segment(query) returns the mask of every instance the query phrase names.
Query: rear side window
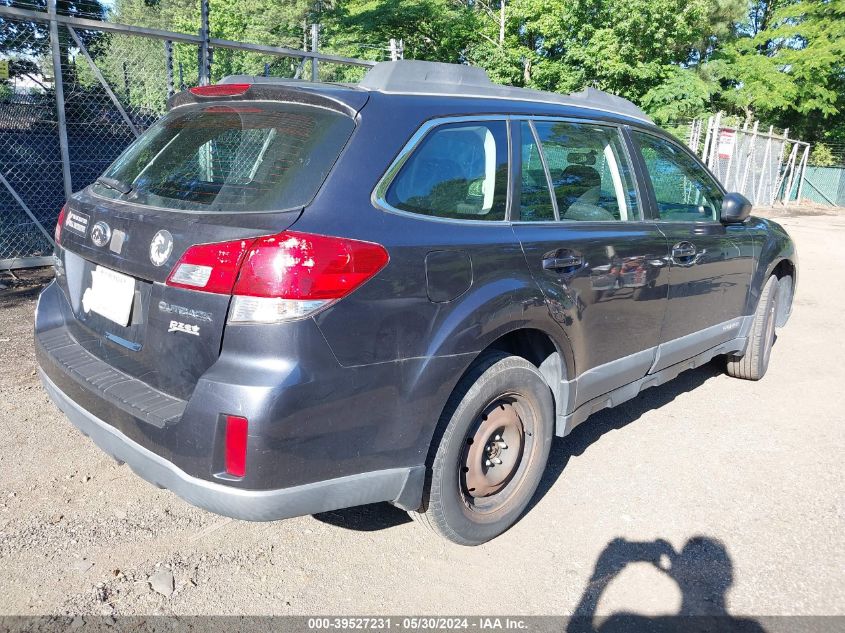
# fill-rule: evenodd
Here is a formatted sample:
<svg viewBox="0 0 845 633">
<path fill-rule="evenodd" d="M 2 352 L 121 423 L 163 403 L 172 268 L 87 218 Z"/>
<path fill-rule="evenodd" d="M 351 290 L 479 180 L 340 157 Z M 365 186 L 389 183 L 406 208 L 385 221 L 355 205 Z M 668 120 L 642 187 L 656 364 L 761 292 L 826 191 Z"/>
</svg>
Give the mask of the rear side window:
<svg viewBox="0 0 845 633">
<path fill-rule="evenodd" d="M 505 121 L 444 124 L 431 130 L 404 164 L 388 188 L 385 199 L 388 204 L 396 209 L 429 216 L 454 219 L 500 221 L 505 219 L 508 172 L 508 139 Z"/>
<path fill-rule="evenodd" d="M 325 109 L 286 103 L 240 103 L 236 104 L 187 106 L 171 111 L 126 151 L 104 175 L 114 187 L 98 183 L 93 186 L 96 194 L 146 205 L 186 211 L 241 212 L 280 210 L 305 206 L 315 195 L 354 129 L 354 122 L 350 117 Z"/>
<path fill-rule="evenodd" d="M 535 126 L 548 168 L 553 190 L 561 220 L 599 221 L 627 221 L 639 219 L 635 185 L 622 146 L 622 141 L 616 128 L 592 124 L 558 121 L 536 121 Z"/>
</svg>

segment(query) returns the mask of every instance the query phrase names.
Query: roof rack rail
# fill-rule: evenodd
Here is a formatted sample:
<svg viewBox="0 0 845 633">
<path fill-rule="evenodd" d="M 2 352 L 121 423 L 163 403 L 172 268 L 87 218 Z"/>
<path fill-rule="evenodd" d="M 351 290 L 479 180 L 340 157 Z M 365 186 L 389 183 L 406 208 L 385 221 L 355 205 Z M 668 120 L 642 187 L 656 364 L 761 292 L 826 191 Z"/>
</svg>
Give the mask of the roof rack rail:
<svg viewBox="0 0 845 633">
<path fill-rule="evenodd" d="M 362 87 L 372 90 L 388 92 L 405 92 L 419 89 L 421 85 L 452 87 L 490 87 L 494 85 L 484 69 L 468 65 L 421 61 L 417 60 L 398 60 L 400 61 L 378 63 L 369 70 L 359 84 Z"/>
<path fill-rule="evenodd" d="M 372 67 L 358 85 L 367 90 L 396 94 L 439 95 L 506 99 L 560 104 L 610 112 L 653 123 L 647 114 L 631 102 L 621 97 L 592 88 L 586 88 L 579 92 L 566 95 L 529 89 L 499 85 L 492 82 L 484 69 L 467 65 L 411 60 L 380 62 Z"/>
</svg>

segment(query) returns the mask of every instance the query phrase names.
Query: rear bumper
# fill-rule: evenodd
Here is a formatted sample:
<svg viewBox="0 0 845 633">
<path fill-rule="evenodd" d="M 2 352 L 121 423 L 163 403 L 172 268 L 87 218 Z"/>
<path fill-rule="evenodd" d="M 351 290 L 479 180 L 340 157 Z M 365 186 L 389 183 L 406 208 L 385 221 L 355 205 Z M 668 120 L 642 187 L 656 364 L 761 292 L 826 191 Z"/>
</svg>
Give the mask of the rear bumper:
<svg viewBox="0 0 845 633">
<path fill-rule="evenodd" d="M 215 513 L 243 520 L 262 521 L 281 519 L 381 501 L 393 501 L 396 505 L 410 509 L 419 498 L 418 490 L 424 476 L 424 467 L 398 468 L 368 472 L 275 490 L 249 490 L 236 488 L 197 478 L 186 473 L 164 458 L 147 449 L 84 409 L 64 393 L 43 371 L 39 370 L 44 387 L 53 401 L 79 430 L 92 439 L 97 446 L 116 459 L 129 465 L 135 473 L 156 486 L 170 490 L 190 503 Z"/>
</svg>

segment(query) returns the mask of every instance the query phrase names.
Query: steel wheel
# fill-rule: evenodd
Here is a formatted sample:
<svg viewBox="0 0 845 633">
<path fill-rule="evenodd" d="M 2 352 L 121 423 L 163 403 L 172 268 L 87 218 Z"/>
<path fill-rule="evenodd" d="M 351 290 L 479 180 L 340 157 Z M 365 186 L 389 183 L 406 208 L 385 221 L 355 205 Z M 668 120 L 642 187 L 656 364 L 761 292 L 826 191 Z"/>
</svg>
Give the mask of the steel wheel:
<svg viewBox="0 0 845 633">
<path fill-rule="evenodd" d="M 477 545 L 497 536 L 512 526 L 526 509 L 539 484 L 549 453 L 554 427 L 554 403 L 550 388 L 536 366 L 525 359 L 496 350 L 490 350 L 479 357 L 455 388 L 444 410 L 435 436 L 420 508 L 411 515 L 450 541 L 466 545 Z"/>
<path fill-rule="evenodd" d="M 525 467 L 524 458 L 531 455 L 531 445 L 533 441 L 533 430 L 530 423 L 531 417 L 523 414 L 524 406 L 517 395 L 508 395 L 497 398 L 485 407 L 468 431 L 459 465 L 459 482 L 464 503 L 472 511 L 484 513 L 494 512 L 506 505 L 521 482 Z"/>
</svg>

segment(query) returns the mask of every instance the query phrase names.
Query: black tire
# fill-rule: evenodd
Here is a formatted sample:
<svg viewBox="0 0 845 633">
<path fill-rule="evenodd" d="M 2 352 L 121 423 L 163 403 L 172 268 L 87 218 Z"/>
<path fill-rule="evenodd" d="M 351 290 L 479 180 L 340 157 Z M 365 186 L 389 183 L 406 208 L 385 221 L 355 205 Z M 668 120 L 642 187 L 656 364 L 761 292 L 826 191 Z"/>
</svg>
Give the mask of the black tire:
<svg viewBox="0 0 845 633">
<path fill-rule="evenodd" d="M 430 453 L 422 506 L 410 516 L 445 538 L 461 545 L 479 545 L 503 533 L 519 519 L 536 491 L 546 465 L 553 436 L 554 404 L 551 390 L 536 367 L 522 358 L 493 350 L 481 356 L 457 385 L 442 414 Z"/>
<path fill-rule="evenodd" d="M 788 274 L 778 279 L 778 306 L 776 328 L 781 328 L 785 326 L 791 314 L 794 289 L 794 278 Z"/>
<path fill-rule="evenodd" d="M 770 359 L 779 307 L 779 282 L 775 276 L 771 276 L 767 282 L 760 297 L 749 336 L 746 351 L 742 357 L 728 356 L 726 370 L 730 376 L 749 380 L 760 380 L 766 373 Z"/>
</svg>

